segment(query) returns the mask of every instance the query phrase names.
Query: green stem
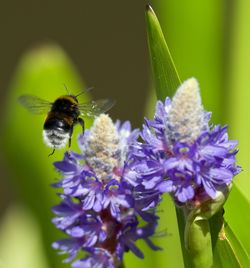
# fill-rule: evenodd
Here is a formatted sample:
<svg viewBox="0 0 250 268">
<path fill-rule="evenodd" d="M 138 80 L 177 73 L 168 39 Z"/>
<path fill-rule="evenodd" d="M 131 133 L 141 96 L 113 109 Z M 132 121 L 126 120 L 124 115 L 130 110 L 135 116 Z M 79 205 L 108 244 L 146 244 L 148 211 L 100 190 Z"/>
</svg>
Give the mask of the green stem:
<svg viewBox="0 0 250 268">
<path fill-rule="evenodd" d="M 182 209 L 177 207 L 176 208 L 176 212 L 178 224 L 179 233 L 181 245 L 182 252 L 183 258 L 184 263 L 185 267 L 191 267 L 191 263 L 190 260 L 189 255 L 186 248 L 185 247 L 184 237 L 185 229 L 185 222 L 186 222 L 184 214 Z"/>
<path fill-rule="evenodd" d="M 220 229 L 215 228 L 213 223 L 212 234 L 210 230 L 210 225 L 209 220 L 212 224 L 212 218 L 215 214 L 217 221 L 216 225 L 219 224 L 220 219 L 220 226 L 223 222 L 223 218 L 222 216 L 223 210 L 223 206 L 227 198 L 229 193 L 232 186 L 230 185 L 221 191 L 217 191 L 215 199 L 204 199 L 199 206 L 191 208 L 192 206 L 187 207 L 183 208 L 183 213 L 184 211 L 186 221 L 185 228 L 185 233 L 184 237 L 185 241 L 185 247 L 188 253 L 192 264 L 191 267 L 196 268 L 208 268 L 212 267 L 213 263 L 213 254 L 212 235 L 213 237 L 213 244 L 215 244 L 218 236 L 217 236 Z"/>
<path fill-rule="evenodd" d="M 192 268 L 208 268 L 212 267 L 213 263 L 213 258 L 212 245 L 210 229 L 209 222 L 207 219 L 197 217 L 193 220 L 187 219 L 185 230 L 185 246 L 189 254 L 190 259 L 192 264 Z"/>
</svg>

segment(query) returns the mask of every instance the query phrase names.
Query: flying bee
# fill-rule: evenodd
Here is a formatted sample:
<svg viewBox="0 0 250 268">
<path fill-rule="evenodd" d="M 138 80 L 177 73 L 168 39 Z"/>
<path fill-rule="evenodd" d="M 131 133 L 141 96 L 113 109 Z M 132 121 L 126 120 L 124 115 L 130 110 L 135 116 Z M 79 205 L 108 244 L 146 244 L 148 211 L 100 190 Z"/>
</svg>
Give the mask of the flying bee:
<svg viewBox="0 0 250 268">
<path fill-rule="evenodd" d="M 78 123 L 81 125 L 83 134 L 85 128 L 84 119 L 80 116 L 85 116 L 94 117 L 109 110 L 114 104 L 114 101 L 109 99 L 102 99 L 85 103 L 79 104 L 77 97 L 82 94 L 75 95 L 68 94 L 59 97 L 53 102 L 47 101 L 35 96 L 31 95 L 23 95 L 18 98 L 20 104 L 24 106 L 27 110 L 35 114 L 40 114 L 47 113 L 43 128 L 43 139 L 45 144 L 53 149 L 51 156 L 55 151 L 55 149 L 59 149 L 64 147 L 68 143 L 71 147 L 71 139 L 73 132 L 74 126 Z"/>
</svg>

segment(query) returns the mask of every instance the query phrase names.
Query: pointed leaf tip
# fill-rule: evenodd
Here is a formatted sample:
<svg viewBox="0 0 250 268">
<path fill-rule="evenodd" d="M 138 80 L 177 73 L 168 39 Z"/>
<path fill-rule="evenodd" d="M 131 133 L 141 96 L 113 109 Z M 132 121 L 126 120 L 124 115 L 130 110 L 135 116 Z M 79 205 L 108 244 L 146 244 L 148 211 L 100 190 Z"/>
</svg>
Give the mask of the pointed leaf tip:
<svg viewBox="0 0 250 268">
<path fill-rule="evenodd" d="M 158 99 L 164 100 L 168 96 L 173 96 L 176 90 L 181 82 L 176 69 L 165 39 L 159 22 L 151 6 L 148 4 L 146 7 L 146 18 L 148 38 L 148 42 L 150 54 L 152 69 L 153 73 L 156 92 Z"/>
<path fill-rule="evenodd" d="M 150 4 L 147 4 L 146 7 L 146 11 L 153 12 L 154 14 L 154 12 Z"/>
</svg>

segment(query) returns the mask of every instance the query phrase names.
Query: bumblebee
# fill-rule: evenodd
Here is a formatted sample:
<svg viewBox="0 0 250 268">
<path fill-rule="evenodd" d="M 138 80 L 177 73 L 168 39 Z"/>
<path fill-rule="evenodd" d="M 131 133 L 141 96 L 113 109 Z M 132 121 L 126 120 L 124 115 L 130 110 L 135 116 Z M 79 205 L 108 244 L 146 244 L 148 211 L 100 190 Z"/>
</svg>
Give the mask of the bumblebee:
<svg viewBox="0 0 250 268">
<path fill-rule="evenodd" d="M 74 126 L 79 123 L 82 127 L 82 131 L 84 134 L 84 119 L 80 116 L 85 116 L 94 117 L 109 110 L 114 104 L 114 101 L 108 99 L 104 99 L 93 101 L 86 103 L 79 104 L 77 97 L 81 94 L 75 95 L 68 94 L 59 97 L 53 102 L 51 102 L 44 100 L 32 95 L 23 95 L 18 98 L 20 104 L 24 106 L 27 110 L 35 114 L 40 114 L 47 113 L 43 128 L 43 139 L 45 144 L 53 149 L 51 156 L 55 151 L 55 149 L 59 149 L 64 147 L 68 143 L 71 147 L 71 139 L 73 132 Z"/>
</svg>

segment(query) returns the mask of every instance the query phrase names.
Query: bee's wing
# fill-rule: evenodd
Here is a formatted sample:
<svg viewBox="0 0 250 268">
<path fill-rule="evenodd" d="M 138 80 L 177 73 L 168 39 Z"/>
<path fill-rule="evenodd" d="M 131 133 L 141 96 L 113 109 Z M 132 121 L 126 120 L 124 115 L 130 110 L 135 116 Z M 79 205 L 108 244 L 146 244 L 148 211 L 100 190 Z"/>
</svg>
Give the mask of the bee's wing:
<svg viewBox="0 0 250 268">
<path fill-rule="evenodd" d="M 101 100 L 97 100 L 86 103 L 80 104 L 78 105 L 81 114 L 83 115 L 92 117 L 97 116 L 102 113 L 104 113 L 110 109 L 112 108 L 112 107 L 115 103 L 115 101 L 110 99 L 99 99 Z"/>
<path fill-rule="evenodd" d="M 48 101 L 42 99 L 32 95 L 23 95 L 18 98 L 19 103 L 23 106 L 30 112 L 34 113 L 35 114 L 43 114 L 48 112 L 51 107 L 52 103 Z"/>
</svg>

